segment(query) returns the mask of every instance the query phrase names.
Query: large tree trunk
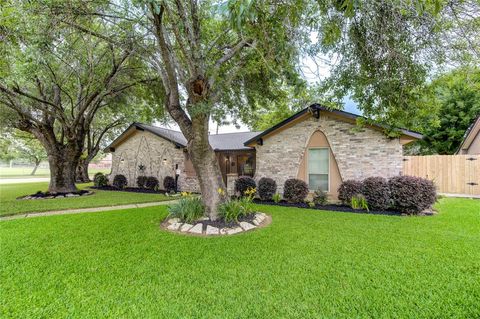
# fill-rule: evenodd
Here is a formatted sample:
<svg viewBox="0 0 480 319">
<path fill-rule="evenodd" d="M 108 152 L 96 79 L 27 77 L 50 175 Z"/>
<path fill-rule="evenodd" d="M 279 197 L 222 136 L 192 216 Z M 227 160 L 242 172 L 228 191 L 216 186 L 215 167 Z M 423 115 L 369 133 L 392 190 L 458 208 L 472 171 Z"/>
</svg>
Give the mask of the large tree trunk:
<svg viewBox="0 0 480 319">
<path fill-rule="evenodd" d="M 62 151 L 53 151 L 49 152 L 48 157 L 49 164 L 50 170 L 50 182 L 48 191 L 52 193 L 62 193 L 73 192 L 77 191 L 75 184 L 75 172 L 78 162 L 79 154 L 75 154 L 76 152 L 72 150 L 66 149 Z"/>
<path fill-rule="evenodd" d="M 76 182 L 81 183 L 86 183 L 91 181 L 89 177 L 88 171 L 89 161 L 86 159 L 81 158 L 78 163 L 76 169 Z"/>
<path fill-rule="evenodd" d="M 206 213 L 211 220 L 216 220 L 218 216 L 217 206 L 226 200 L 226 191 L 219 164 L 215 153 L 209 143 L 208 136 L 208 119 L 201 117 L 192 120 L 192 136 L 188 143 L 188 151 L 198 178 L 203 202 L 206 208 Z"/>
</svg>

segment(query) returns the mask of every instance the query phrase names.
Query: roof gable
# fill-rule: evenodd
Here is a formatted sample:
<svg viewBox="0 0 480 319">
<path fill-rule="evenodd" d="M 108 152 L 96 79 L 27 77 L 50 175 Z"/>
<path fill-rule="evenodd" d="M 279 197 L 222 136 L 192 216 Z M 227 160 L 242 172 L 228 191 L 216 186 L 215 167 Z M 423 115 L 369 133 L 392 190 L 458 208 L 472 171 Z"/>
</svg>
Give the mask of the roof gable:
<svg viewBox="0 0 480 319">
<path fill-rule="evenodd" d="M 319 118 L 321 112 L 327 112 L 349 121 L 355 121 L 359 118 L 367 119 L 365 117 L 361 116 L 351 113 L 339 110 L 331 110 L 318 104 L 313 104 L 308 107 L 296 113 L 290 117 L 266 130 L 245 142 L 245 145 L 251 145 L 255 142 L 260 141 L 262 138 L 275 133 L 278 130 L 292 123 L 293 122 L 309 115 Z M 402 128 L 398 128 L 402 135 L 412 138 L 412 141 L 423 138 L 422 134 Z M 387 127 L 379 124 L 368 124 L 371 126 L 378 129 L 383 130 Z"/>
<path fill-rule="evenodd" d="M 459 147 L 456 153 L 457 154 L 461 152 L 463 150 L 468 150 L 478 134 L 480 134 L 480 114 L 476 119 L 470 126 L 465 133 L 462 142 Z"/>
<path fill-rule="evenodd" d="M 124 141 L 129 138 L 130 135 L 134 130 L 147 131 L 157 136 L 165 139 L 173 143 L 178 147 L 187 147 L 187 141 L 182 132 L 140 123 L 132 123 L 129 127 L 106 148 L 105 151 L 114 151 L 114 148 L 121 144 Z M 249 150 L 252 148 L 244 145 L 245 141 L 259 134 L 261 132 L 238 132 L 234 133 L 229 133 L 209 135 L 209 142 L 213 149 L 217 151 Z"/>
</svg>

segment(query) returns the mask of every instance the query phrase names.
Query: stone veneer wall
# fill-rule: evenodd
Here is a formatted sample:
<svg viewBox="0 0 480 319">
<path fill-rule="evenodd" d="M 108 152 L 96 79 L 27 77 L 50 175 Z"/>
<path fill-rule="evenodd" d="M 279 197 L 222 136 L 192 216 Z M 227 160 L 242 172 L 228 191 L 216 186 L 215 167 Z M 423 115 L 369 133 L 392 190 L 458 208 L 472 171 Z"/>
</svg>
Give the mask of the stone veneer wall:
<svg viewBox="0 0 480 319">
<path fill-rule="evenodd" d="M 128 182 L 128 186 L 136 187 L 136 178 L 141 175 L 150 176 L 154 176 L 159 179 L 160 187 L 163 190 L 163 179 L 167 176 L 175 177 L 175 165 L 179 164 L 180 173 L 178 185 L 180 191 L 199 192 L 198 179 L 194 176 L 187 176 L 185 172 L 185 156 L 182 148 L 176 148 L 173 143 L 146 131 L 136 131 L 122 143 L 116 147 L 115 152 L 112 153 L 112 170 L 110 176 L 110 182 L 112 182 L 115 175 L 122 174 L 126 176 Z M 140 164 L 146 167 L 142 173 L 139 168 Z"/>
<path fill-rule="evenodd" d="M 276 180 L 280 193 L 283 193 L 283 183 L 290 178 L 296 178 L 302 157 L 310 137 L 317 129 L 323 132 L 327 138 L 338 165 L 342 180 L 355 179 L 362 179 L 372 176 L 382 176 L 386 178 L 398 175 L 402 172 L 402 147 L 399 138 L 389 139 L 381 132 L 370 128 L 364 128 L 359 131 L 356 125 L 329 117 L 322 113 L 318 120 L 312 116 L 278 133 L 264 139 L 263 145 L 256 145 L 256 170 L 255 177 L 257 181 L 262 177 L 269 177 Z"/>
</svg>

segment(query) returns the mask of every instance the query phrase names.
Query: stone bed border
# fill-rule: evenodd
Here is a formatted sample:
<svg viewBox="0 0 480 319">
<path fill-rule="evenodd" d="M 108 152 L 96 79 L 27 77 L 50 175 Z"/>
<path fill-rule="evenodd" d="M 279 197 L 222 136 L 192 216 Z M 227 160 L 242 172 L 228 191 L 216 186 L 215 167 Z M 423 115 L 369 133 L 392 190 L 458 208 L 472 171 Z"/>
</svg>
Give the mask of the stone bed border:
<svg viewBox="0 0 480 319">
<path fill-rule="evenodd" d="M 262 212 L 257 212 L 253 221 L 251 222 L 239 222 L 238 226 L 231 228 L 228 227 L 222 228 L 207 225 L 205 229 L 203 223 L 199 222 L 191 224 L 182 222 L 177 218 L 173 218 L 167 219 L 160 224 L 161 228 L 169 232 L 186 235 L 208 237 L 231 235 L 247 232 L 258 228 L 262 228 L 269 225 L 272 221 L 272 217 Z"/>
</svg>

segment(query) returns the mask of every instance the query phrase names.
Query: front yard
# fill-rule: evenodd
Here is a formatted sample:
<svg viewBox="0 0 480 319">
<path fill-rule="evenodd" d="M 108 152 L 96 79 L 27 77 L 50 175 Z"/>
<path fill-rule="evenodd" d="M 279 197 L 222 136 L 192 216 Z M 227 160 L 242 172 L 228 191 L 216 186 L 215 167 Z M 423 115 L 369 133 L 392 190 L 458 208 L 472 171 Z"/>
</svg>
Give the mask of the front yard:
<svg viewBox="0 0 480 319">
<path fill-rule="evenodd" d="M 203 238 L 174 234 L 160 230 L 159 223 L 167 214 L 165 206 L 120 211 L 27 219 L 0 222 L 0 317 L 35 318 L 71 317 L 80 318 L 133 318 L 177 318 L 181 317 L 210 318 L 310 318 L 329 317 L 342 318 L 363 317 L 404 318 L 422 317 L 471 318 L 480 317 L 480 201 L 468 199 L 442 199 L 437 208 L 441 213 L 432 217 L 379 216 L 267 206 L 257 207 L 273 217 L 273 223 L 268 227 L 245 234 L 223 237 Z"/>
<path fill-rule="evenodd" d="M 0 216 L 4 216 L 30 212 L 35 212 L 81 208 L 109 206 L 170 200 L 172 198 L 161 194 L 151 194 L 94 190 L 95 194 L 81 197 L 71 198 L 32 200 L 17 200 L 16 198 L 20 196 L 33 194 L 39 191 L 46 191 L 48 188 L 48 182 L 42 182 L 38 183 L 12 184 L 0 184 Z M 86 184 L 80 184 L 76 186 L 80 189 L 84 189 L 93 185 L 90 183 Z"/>
</svg>

